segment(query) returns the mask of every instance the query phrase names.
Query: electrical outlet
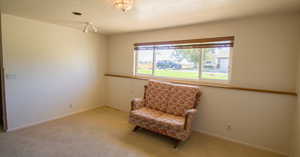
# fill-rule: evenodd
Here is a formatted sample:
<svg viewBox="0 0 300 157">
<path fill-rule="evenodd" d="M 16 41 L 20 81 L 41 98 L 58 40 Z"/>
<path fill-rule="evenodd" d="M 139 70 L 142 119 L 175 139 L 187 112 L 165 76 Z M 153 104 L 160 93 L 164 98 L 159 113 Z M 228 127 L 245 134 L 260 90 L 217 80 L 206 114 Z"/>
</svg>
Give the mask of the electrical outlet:
<svg viewBox="0 0 300 157">
<path fill-rule="evenodd" d="M 231 124 L 227 124 L 226 127 L 227 132 L 228 131 L 232 130 L 232 128 Z"/>
</svg>

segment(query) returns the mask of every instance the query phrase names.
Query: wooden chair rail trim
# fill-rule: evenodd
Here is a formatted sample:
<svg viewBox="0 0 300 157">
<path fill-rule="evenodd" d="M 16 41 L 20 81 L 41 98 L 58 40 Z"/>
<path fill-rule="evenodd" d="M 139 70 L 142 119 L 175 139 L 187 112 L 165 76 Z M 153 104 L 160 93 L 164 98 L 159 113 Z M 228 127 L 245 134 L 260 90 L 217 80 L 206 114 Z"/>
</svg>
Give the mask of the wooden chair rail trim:
<svg viewBox="0 0 300 157">
<path fill-rule="evenodd" d="M 152 79 L 166 81 L 173 83 L 191 85 L 202 86 L 216 88 L 221 88 L 235 90 L 240 90 L 256 92 L 269 93 L 275 94 L 279 94 L 288 95 L 297 96 L 297 93 L 295 92 L 283 91 L 271 90 L 263 89 L 249 88 L 234 86 L 228 84 L 220 83 L 213 83 L 198 81 L 190 81 L 180 80 L 176 80 L 161 78 L 157 78 L 142 76 L 133 76 L 125 75 L 109 74 L 105 74 L 105 76 L 112 77 L 125 78 L 130 79 L 143 80 L 147 80 Z"/>
<path fill-rule="evenodd" d="M 149 42 L 141 43 L 135 43 L 134 46 L 139 46 L 160 45 L 177 44 L 195 43 L 197 43 L 211 42 L 222 41 L 234 41 L 234 36 L 228 36 L 224 37 L 220 37 L 210 38 L 196 39 L 184 40 L 168 41 Z"/>
</svg>

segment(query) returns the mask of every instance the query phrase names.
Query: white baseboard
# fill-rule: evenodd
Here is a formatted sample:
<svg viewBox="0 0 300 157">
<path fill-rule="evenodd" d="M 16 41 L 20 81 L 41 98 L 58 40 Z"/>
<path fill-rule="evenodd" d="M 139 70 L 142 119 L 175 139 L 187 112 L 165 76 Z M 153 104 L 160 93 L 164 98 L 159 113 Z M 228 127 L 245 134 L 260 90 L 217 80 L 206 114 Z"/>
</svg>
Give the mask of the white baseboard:
<svg viewBox="0 0 300 157">
<path fill-rule="evenodd" d="M 79 111 L 75 111 L 68 113 L 64 113 L 66 114 L 61 115 L 51 118 L 44 120 L 39 121 L 27 124 L 17 127 L 13 128 L 9 128 L 8 127 L 7 132 L 15 131 L 21 129 L 22 129 L 36 125 L 50 121 L 59 119 L 75 114 L 83 112 L 97 108 L 102 107 L 102 104 L 101 106 L 99 105 L 95 106 L 92 106 L 78 110 Z"/>
<path fill-rule="evenodd" d="M 255 145 L 253 144 L 249 144 L 249 143 L 238 140 L 223 136 L 208 132 L 209 131 L 201 130 L 195 130 L 193 131 L 199 132 L 206 135 L 214 137 L 228 141 L 236 143 L 247 146 L 258 149 L 271 152 L 282 155 L 288 156 L 288 153 L 283 152 L 275 150 L 272 149 L 267 147 Z"/>
</svg>

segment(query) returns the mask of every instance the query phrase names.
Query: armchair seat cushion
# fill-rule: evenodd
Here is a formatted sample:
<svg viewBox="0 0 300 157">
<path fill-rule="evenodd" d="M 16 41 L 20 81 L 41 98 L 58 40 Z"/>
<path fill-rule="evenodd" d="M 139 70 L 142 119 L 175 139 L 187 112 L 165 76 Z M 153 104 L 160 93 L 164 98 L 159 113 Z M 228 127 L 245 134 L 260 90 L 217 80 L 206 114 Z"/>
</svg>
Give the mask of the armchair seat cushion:
<svg viewBox="0 0 300 157">
<path fill-rule="evenodd" d="M 156 119 L 158 123 L 165 127 L 166 128 L 178 130 L 183 130 L 184 128 L 185 118 L 181 116 L 172 115 L 172 114 L 165 113 L 161 115 Z"/>
<path fill-rule="evenodd" d="M 134 117 L 135 122 L 136 121 L 143 122 L 148 121 L 148 123 L 158 128 L 164 128 L 169 129 L 180 130 L 184 129 L 184 126 L 185 118 L 181 116 L 178 116 L 166 113 L 152 109 L 145 107 L 138 109 L 131 112 L 131 117 Z"/>
<path fill-rule="evenodd" d="M 139 119 L 150 120 L 154 120 L 163 114 L 163 112 L 157 110 L 151 109 L 147 107 L 144 107 L 133 111 L 130 113 L 132 117 L 133 116 Z"/>
</svg>

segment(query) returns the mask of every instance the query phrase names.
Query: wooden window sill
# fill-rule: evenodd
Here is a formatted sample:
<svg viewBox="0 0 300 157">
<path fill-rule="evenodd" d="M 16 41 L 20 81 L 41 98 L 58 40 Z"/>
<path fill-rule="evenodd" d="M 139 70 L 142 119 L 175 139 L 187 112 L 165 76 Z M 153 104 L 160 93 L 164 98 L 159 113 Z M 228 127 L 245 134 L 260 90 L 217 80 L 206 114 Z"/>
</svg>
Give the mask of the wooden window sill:
<svg viewBox="0 0 300 157">
<path fill-rule="evenodd" d="M 142 80 L 147 80 L 151 79 L 158 80 L 167 81 L 173 83 L 191 85 L 202 86 L 216 88 L 220 88 L 236 90 L 240 90 L 256 92 L 269 93 L 275 94 L 279 94 L 288 95 L 297 96 L 297 93 L 295 92 L 283 91 L 271 90 L 265 89 L 249 88 L 234 86 L 229 84 L 223 83 L 215 83 L 199 81 L 180 80 L 176 80 L 168 78 L 160 78 L 148 76 L 135 76 L 123 75 L 109 74 L 105 74 L 105 76 L 123 78 L 133 79 Z"/>
</svg>

